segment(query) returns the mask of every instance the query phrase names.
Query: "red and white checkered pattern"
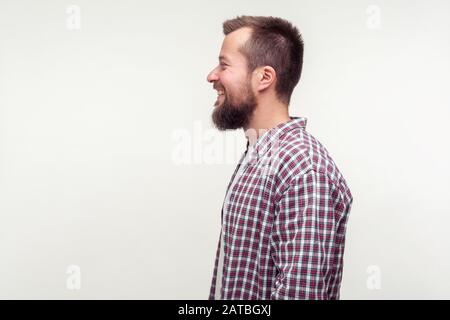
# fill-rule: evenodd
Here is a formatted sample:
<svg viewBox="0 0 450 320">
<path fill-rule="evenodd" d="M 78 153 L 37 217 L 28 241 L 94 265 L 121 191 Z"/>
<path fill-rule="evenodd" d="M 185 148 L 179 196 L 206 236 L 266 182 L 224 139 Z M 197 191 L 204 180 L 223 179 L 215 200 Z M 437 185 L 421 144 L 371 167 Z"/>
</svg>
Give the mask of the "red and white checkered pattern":
<svg viewBox="0 0 450 320">
<path fill-rule="evenodd" d="M 291 117 L 291 120 L 267 131 L 258 139 L 254 146 L 247 149 L 250 159 L 245 165 L 242 175 L 237 177 L 237 182 L 232 188 L 228 205 L 222 217 L 222 230 L 224 238 L 224 254 L 222 285 L 220 296 L 225 299 L 338 299 L 342 275 L 346 225 L 353 198 L 345 180 L 324 146 L 305 130 L 307 119 L 303 117 Z M 215 287 L 220 248 L 220 236 L 209 299 L 214 299 Z M 239 164 L 231 178 L 232 182 L 238 170 Z"/>
</svg>

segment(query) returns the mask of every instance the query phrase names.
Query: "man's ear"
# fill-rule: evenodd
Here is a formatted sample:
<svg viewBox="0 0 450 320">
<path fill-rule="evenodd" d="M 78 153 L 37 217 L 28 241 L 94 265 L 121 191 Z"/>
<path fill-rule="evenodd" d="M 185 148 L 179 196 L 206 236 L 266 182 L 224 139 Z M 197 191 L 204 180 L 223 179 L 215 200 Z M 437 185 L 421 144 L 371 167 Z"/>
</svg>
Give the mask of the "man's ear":
<svg viewBox="0 0 450 320">
<path fill-rule="evenodd" d="M 257 78 L 257 89 L 261 91 L 266 89 L 272 85 L 276 80 L 276 72 L 273 67 L 267 66 L 263 66 L 265 67 L 259 68 L 256 70 Z"/>
</svg>

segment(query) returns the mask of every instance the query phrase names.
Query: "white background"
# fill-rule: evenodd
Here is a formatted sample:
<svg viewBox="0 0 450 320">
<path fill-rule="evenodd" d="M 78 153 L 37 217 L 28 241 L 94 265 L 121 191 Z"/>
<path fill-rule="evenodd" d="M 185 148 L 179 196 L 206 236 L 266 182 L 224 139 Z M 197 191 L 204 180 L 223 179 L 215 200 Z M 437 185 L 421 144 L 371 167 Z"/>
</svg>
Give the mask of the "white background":
<svg viewBox="0 0 450 320">
<path fill-rule="evenodd" d="M 299 26 L 305 40 L 304 72 L 291 101 L 290 114 L 308 118 L 307 130 L 326 146 L 351 188 L 354 201 L 348 224 L 341 299 L 413 299 L 450 298 L 449 183 L 450 89 L 450 1 L 182 1 L 0 1 L 0 298 L 115 299 L 207 299 L 220 227 L 220 212 L 225 190 L 236 164 L 232 161 L 244 151 L 245 139 L 241 130 L 225 134 L 214 131 L 210 118 L 216 96 L 205 76 L 215 66 L 223 38 L 221 22 L 241 14 L 280 16 Z M 207 150 L 225 136 L 234 143 L 224 149 L 224 155 L 235 154 L 231 161 L 209 161 Z M 178 147 L 177 132 L 191 139 L 191 156 L 182 164 L 175 162 L 174 154 Z M 74 275 L 66 273 L 71 265 L 79 266 L 81 288 L 67 286 Z M 71 4 L 80 7 L 80 29 L 73 29 L 73 13 L 65 11 Z"/>
</svg>

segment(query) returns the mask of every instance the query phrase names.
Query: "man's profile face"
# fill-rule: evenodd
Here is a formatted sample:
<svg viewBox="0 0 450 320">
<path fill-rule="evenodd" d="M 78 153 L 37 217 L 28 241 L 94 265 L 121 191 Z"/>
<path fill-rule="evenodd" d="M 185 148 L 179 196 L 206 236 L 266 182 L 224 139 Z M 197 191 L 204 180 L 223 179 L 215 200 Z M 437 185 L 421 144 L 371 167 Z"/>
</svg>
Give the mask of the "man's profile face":
<svg viewBox="0 0 450 320">
<path fill-rule="evenodd" d="M 213 83 L 214 89 L 218 91 L 218 95 L 212 117 L 214 125 L 220 130 L 235 129 L 247 127 L 250 121 L 257 104 L 255 96 L 253 92 L 251 82 L 252 78 L 247 69 L 247 60 L 239 51 L 240 46 L 246 42 L 250 36 L 251 32 L 250 28 L 242 28 L 230 33 L 226 36 L 223 42 L 219 57 L 219 65 L 208 74 L 207 81 Z"/>
</svg>

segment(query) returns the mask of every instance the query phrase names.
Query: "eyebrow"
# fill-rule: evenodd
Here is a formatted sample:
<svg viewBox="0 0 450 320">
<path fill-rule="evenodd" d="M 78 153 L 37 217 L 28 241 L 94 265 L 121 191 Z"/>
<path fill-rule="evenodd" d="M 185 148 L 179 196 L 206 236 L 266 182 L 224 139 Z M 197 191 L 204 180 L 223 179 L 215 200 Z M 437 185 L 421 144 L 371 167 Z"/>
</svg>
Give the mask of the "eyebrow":
<svg viewBox="0 0 450 320">
<path fill-rule="evenodd" d="M 228 59 L 229 58 L 223 55 L 220 55 L 219 57 L 219 61 L 222 60 L 227 61 L 231 61 Z"/>
</svg>

